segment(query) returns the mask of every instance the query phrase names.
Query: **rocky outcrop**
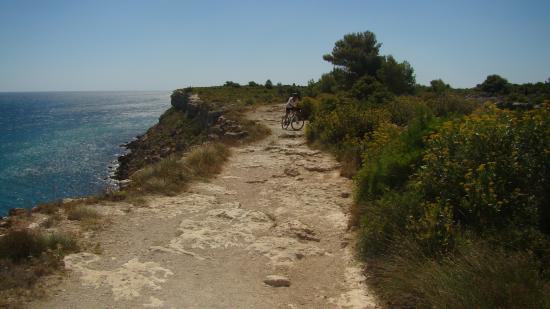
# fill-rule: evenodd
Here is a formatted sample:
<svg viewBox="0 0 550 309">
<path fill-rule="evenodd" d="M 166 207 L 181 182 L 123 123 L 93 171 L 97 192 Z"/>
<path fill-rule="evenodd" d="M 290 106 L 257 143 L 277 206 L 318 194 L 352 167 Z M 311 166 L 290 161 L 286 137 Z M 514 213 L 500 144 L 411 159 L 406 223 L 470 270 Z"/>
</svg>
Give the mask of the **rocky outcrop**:
<svg viewBox="0 0 550 309">
<path fill-rule="evenodd" d="M 223 116 L 219 116 L 213 126 L 209 129 L 210 135 L 209 133 L 209 138 L 215 140 L 223 138 L 228 139 L 240 139 L 246 137 L 248 133 L 238 122 L 227 118 Z"/>
<path fill-rule="evenodd" d="M 144 134 L 138 137 L 133 141 L 125 145 L 128 151 L 128 153 L 118 158 L 119 166 L 115 174 L 115 178 L 119 180 L 127 179 L 136 171 L 149 164 L 157 162 L 164 158 L 174 154 L 185 152 L 188 148 L 194 145 L 199 144 L 207 140 L 208 132 L 209 127 L 213 124 L 222 113 L 211 111 L 209 105 L 203 102 L 195 96 L 178 89 L 172 94 L 171 101 L 172 107 L 160 116 L 158 123 L 152 127 Z"/>
<path fill-rule="evenodd" d="M 171 105 L 176 109 L 185 113 L 187 118 L 194 119 L 199 119 L 205 127 L 207 127 L 215 123 L 220 116 L 226 111 L 224 110 L 217 110 L 210 104 L 201 100 L 197 94 L 187 93 L 182 93 L 182 90 L 175 90 L 171 97 Z"/>
<path fill-rule="evenodd" d="M 148 130 L 145 134 L 138 136 L 135 140 L 124 145 L 129 152 L 118 159 L 119 165 L 115 173 L 115 179 L 120 180 L 128 179 L 133 173 L 149 164 L 155 163 L 168 156 L 184 152 L 190 147 L 204 142 L 208 140 L 232 140 L 245 138 L 248 134 L 237 121 L 229 119 L 224 116 L 227 110 L 221 109 L 216 109 L 210 104 L 201 100 L 198 96 L 185 89 L 180 89 L 173 92 L 171 99 L 172 108 L 168 110 L 159 118 L 159 122 Z"/>
</svg>

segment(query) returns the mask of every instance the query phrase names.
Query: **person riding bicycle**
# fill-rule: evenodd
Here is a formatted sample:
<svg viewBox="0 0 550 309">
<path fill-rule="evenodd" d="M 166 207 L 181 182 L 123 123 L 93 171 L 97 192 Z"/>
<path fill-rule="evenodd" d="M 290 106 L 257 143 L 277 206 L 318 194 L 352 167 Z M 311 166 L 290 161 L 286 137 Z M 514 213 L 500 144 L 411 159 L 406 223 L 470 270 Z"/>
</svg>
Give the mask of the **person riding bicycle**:
<svg viewBox="0 0 550 309">
<path fill-rule="evenodd" d="M 289 113 L 295 110 L 297 110 L 297 106 L 299 98 L 297 93 L 292 93 L 291 97 L 288 100 L 285 106 L 286 108 L 286 115 L 287 117 Z"/>
<path fill-rule="evenodd" d="M 286 110 L 286 115 L 282 116 L 281 123 L 282 129 L 287 130 L 290 125 L 293 130 L 300 130 L 304 125 L 304 120 L 300 114 L 300 109 L 298 106 L 299 97 L 297 93 L 293 93 L 287 102 L 285 106 Z"/>
</svg>

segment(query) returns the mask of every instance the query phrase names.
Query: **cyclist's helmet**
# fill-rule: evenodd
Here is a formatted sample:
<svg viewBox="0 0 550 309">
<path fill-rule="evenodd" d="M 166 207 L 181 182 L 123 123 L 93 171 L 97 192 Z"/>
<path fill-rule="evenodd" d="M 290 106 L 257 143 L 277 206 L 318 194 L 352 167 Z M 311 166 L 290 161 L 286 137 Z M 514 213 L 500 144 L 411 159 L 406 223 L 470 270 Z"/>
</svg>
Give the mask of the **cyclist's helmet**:
<svg viewBox="0 0 550 309">
<path fill-rule="evenodd" d="M 292 97 L 296 97 L 297 98 L 298 97 L 298 93 L 292 93 Z"/>
</svg>

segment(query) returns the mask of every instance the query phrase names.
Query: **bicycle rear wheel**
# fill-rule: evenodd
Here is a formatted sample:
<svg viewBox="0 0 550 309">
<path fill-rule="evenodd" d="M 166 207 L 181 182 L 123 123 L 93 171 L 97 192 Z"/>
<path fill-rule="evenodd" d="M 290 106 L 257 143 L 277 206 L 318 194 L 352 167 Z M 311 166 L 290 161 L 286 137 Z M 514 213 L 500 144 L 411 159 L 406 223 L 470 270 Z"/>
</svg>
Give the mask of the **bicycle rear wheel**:
<svg viewBox="0 0 550 309">
<path fill-rule="evenodd" d="M 292 129 L 297 130 L 299 130 L 303 128 L 304 124 L 304 120 L 300 119 L 301 118 L 297 116 L 299 115 L 294 114 L 292 117 L 291 121 L 291 125 Z"/>
</svg>

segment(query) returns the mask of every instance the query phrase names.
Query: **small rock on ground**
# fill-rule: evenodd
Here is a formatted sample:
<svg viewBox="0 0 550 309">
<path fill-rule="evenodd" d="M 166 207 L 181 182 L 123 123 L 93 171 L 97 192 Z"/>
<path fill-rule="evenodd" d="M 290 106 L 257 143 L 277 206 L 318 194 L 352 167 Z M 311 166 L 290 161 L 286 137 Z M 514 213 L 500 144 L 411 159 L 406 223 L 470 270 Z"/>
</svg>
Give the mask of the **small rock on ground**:
<svg viewBox="0 0 550 309">
<path fill-rule="evenodd" d="M 284 276 L 278 275 L 268 275 L 264 281 L 264 283 L 270 286 L 275 287 L 289 287 L 290 285 L 290 279 Z"/>
</svg>

